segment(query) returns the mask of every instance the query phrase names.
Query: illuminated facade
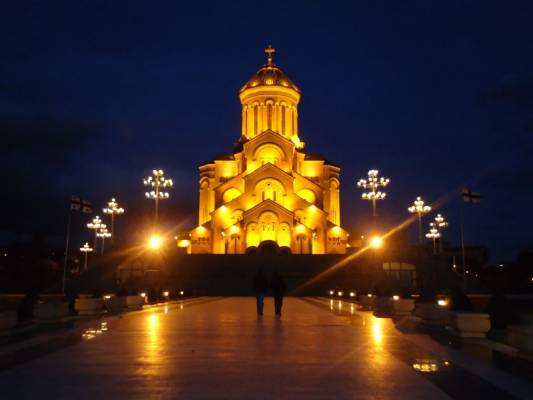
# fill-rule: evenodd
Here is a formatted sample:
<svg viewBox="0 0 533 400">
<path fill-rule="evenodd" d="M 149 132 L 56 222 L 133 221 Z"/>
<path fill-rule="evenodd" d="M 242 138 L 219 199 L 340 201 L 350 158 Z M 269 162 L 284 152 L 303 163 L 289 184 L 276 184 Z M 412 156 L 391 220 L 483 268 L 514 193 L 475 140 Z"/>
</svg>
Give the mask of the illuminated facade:
<svg viewBox="0 0 533 400">
<path fill-rule="evenodd" d="M 241 136 L 232 154 L 217 158 L 211 162 L 200 166 L 199 226 L 191 231 L 187 245 L 189 253 L 239 254 L 267 249 L 295 254 L 318 254 L 345 253 L 347 233 L 340 225 L 339 167 L 318 156 L 304 153 L 304 143 L 300 140 L 298 126 L 298 105 L 301 94 L 300 89 L 273 63 L 272 56 L 274 49 L 270 47 L 265 50 L 268 62 L 240 89 L 239 96 L 242 107 L 242 125 Z"/>
</svg>

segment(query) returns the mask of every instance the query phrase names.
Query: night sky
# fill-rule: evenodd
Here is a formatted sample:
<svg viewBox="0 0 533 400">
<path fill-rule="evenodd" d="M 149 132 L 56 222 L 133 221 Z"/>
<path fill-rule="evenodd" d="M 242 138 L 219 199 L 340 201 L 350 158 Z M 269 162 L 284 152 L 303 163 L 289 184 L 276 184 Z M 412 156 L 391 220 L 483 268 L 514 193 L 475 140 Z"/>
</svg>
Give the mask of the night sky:
<svg viewBox="0 0 533 400">
<path fill-rule="evenodd" d="M 393 226 L 409 216 L 406 209 L 418 194 L 430 202 L 449 196 L 440 211 L 451 221 L 445 236 L 456 245 L 459 240 L 460 189 L 465 186 L 483 194 L 482 204 L 466 209 L 466 242 L 488 245 L 492 261 L 513 259 L 520 251 L 532 249 L 533 151 L 533 1 L 422 1 L 320 2 L 302 1 L 139 2 L 98 1 L 8 2 L 0 15 L 0 171 L 3 183 L 0 241 L 4 244 L 40 233 L 59 244 L 63 237 L 70 194 L 81 194 L 100 208 L 113 195 L 127 208 L 122 227 L 144 225 L 154 205 L 144 199 L 142 180 L 153 168 L 163 168 L 175 183 L 170 200 L 161 205 L 168 227 L 194 226 L 197 220 L 198 166 L 218 154 L 229 153 L 240 134 L 239 89 L 265 61 L 263 50 L 270 42 L 277 50 L 274 60 L 304 92 L 299 108 L 300 136 L 309 150 L 341 165 L 341 209 L 343 226 L 364 232 L 370 221 L 370 205 L 362 201 L 355 182 L 374 167 L 391 179 L 388 199 L 378 205 L 382 227 Z M 81 231 L 81 218 L 74 229 Z"/>
</svg>

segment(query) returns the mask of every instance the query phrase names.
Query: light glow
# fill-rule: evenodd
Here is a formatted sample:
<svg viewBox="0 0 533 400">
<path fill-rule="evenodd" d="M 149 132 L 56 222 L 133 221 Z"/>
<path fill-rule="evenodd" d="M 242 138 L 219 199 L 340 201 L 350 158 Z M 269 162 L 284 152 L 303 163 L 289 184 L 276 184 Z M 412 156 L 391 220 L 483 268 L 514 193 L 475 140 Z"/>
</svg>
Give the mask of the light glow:
<svg viewBox="0 0 533 400">
<path fill-rule="evenodd" d="M 87 242 L 79 249 L 82 252 L 86 253 L 91 252 L 93 251 L 93 247 L 92 249 Z"/>
<path fill-rule="evenodd" d="M 372 238 L 370 242 L 371 247 L 375 248 L 376 249 L 381 248 L 383 244 L 383 241 L 381 237 L 376 236 Z"/>
<path fill-rule="evenodd" d="M 179 240 L 177 245 L 181 248 L 188 248 L 190 244 L 190 241 L 186 239 L 181 239 L 183 240 Z"/>
<path fill-rule="evenodd" d="M 427 213 L 431 211 L 431 207 L 425 204 L 424 200 L 419 196 L 418 196 L 415 201 L 414 201 L 412 206 L 408 207 L 408 210 L 410 213 L 422 215 Z"/>
<path fill-rule="evenodd" d="M 157 250 L 161 248 L 163 240 L 162 239 L 159 235 L 154 234 L 154 235 L 151 236 L 148 241 L 148 247 L 153 250 Z"/>
<path fill-rule="evenodd" d="M 444 307 L 446 307 L 448 304 L 448 300 L 444 299 L 439 299 L 437 302 L 439 306 Z"/>
</svg>

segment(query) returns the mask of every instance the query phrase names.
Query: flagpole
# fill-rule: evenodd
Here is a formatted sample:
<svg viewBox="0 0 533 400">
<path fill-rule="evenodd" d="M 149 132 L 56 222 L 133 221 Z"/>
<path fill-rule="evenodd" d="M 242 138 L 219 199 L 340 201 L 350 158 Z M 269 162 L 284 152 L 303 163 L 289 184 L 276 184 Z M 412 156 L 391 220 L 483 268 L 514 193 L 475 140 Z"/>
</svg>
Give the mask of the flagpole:
<svg viewBox="0 0 533 400">
<path fill-rule="evenodd" d="M 72 211 L 72 207 L 70 203 L 69 205 L 68 220 L 66 232 L 65 248 L 64 259 L 63 269 L 62 286 L 62 295 L 66 294 L 65 293 L 65 288 L 66 274 L 68 259 L 69 240 L 70 234 L 71 221 Z"/>
<path fill-rule="evenodd" d="M 462 258 L 463 280 L 463 288 L 466 294 L 467 288 L 466 264 L 465 250 L 464 239 L 464 220 L 463 222 L 464 216 L 464 199 L 461 206 L 461 219 L 460 223 L 461 243 Z"/>
</svg>

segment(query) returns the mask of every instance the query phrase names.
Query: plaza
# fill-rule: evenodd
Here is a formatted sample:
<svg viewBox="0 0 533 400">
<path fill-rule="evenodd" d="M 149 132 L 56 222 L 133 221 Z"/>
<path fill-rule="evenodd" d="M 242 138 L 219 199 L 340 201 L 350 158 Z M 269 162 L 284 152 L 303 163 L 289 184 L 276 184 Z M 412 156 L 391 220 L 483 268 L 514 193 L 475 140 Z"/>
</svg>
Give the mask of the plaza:
<svg viewBox="0 0 533 400">
<path fill-rule="evenodd" d="M 266 299 L 264 317 L 258 318 L 255 311 L 255 299 L 251 297 L 201 297 L 162 304 L 115 316 L 90 319 L 76 327 L 5 346 L 0 351 L 0 385 L 4 399 L 48 398 L 53 399 L 135 398 L 236 399 L 453 399 L 492 398 L 497 399 L 532 398 L 533 388 L 526 367 L 476 342 L 465 342 L 458 348 L 416 329 L 416 322 L 409 317 L 396 324 L 389 318 L 378 318 L 349 301 L 323 298 L 286 297 L 282 318 L 274 317 L 272 297 Z"/>
</svg>

